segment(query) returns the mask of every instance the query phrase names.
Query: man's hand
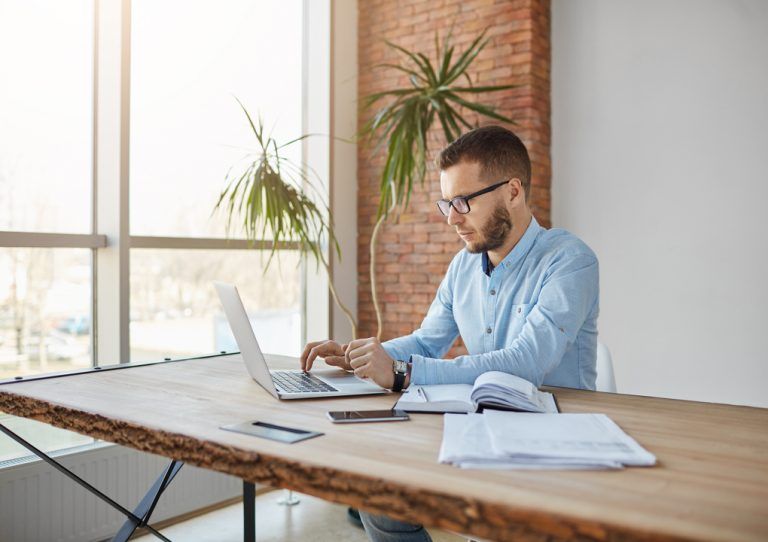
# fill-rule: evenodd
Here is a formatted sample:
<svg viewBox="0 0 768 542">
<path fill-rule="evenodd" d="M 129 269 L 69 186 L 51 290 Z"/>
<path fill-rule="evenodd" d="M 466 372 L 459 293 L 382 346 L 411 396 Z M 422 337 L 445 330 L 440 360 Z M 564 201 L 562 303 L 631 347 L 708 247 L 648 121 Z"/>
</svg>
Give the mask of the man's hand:
<svg viewBox="0 0 768 542">
<path fill-rule="evenodd" d="M 372 380 L 381 387 L 389 389 L 394 385 L 393 359 L 389 356 L 375 337 L 370 338 L 354 340 L 350 342 L 346 350 L 346 360 L 354 371 L 355 375 L 362 378 L 368 378 Z"/>
<path fill-rule="evenodd" d="M 347 370 L 353 370 L 345 358 L 345 351 L 348 345 L 342 345 L 332 340 L 326 340 L 324 341 L 317 341 L 308 343 L 305 347 L 300 358 L 301 369 L 306 372 L 310 371 L 316 358 L 319 357 L 323 358 L 327 364 Z"/>
</svg>

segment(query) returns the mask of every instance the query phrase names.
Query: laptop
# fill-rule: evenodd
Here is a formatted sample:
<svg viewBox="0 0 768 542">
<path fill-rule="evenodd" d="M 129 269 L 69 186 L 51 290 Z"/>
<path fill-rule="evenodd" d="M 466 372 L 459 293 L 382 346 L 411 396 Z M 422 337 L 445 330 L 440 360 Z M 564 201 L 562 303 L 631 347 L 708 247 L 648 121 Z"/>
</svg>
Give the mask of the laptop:
<svg viewBox="0 0 768 542">
<path fill-rule="evenodd" d="M 296 399 L 335 397 L 388 393 L 389 391 L 370 382 L 359 378 L 353 374 L 339 369 L 321 369 L 306 373 L 300 370 L 270 370 L 263 355 L 236 287 L 229 284 L 214 282 L 221 303 L 247 369 L 253 379 L 276 398 L 285 400 Z M 296 365 L 299 366 L 299 359 L 296 357 Z"/>
</svg>

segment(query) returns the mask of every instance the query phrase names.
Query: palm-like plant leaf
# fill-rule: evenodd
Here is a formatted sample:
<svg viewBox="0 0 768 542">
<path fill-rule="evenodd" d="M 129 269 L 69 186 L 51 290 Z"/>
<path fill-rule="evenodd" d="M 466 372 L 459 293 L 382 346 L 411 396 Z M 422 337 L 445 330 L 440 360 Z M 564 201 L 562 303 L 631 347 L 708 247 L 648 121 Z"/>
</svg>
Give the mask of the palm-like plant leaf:
<svg viewBox="0 0 768 542">
<path fill-rule="evenodd" d="M 377 110 L 363 126 L 360 135 L 373 144 L 375 153 L 385 147 L 387 153 L 380 180 L 380 198 L 378 217 L 386 216 L 395 205 L 403 208 L 408 205 L 413 186 L 417 183 L 422 184 L 426 174 L 427 135 L 436 119 L 447 140 L 452 141 L 460 135 L 463 128 L 473 128 L 472 124 L 459 113 L 464 109 L 497 120 L 514 124 L 512 120 L 497 112 L 492 106 L 473 101 L 468 97 L 474 94 L 512 89 L 517 85 L 472 86 L 468 71 L 472 63 L 489 42 L 485 31 L 454 59 L 455 48 L 451 43 L 450 31 L 440 46 L 439 34 L 435 35 L 435 62 L 423 53 L 410 51 L 394 43 L 385 42 L 404 57 L 407 65 L 381 64 L 381 68 L 394 69 L 409 76 L 410 86 L 371 94 L 363 99 L 362 106 L 367 111 L 383 100 L 389 101 Z M 460 86 L 455 84 L 461 77 L 469 81 L 469 86 Z"/>
<path fill-rule="evenodd" d="M 221 192 L 213 211 L 225 212 L 227 235 L 236 227 L 244 232 L 248 240 L 253 242 L 271 237 L 272 245 L 265 269 L 269 266 L 278 249 L 287 243 L 295 243 L 303 257 L 310 253 L 318 264 L 328 267 L 322 245 L 326 242 L 341 257 L 340 248 L 333 230 L 331 213 L 309 175 L 313 171 L 302 164 L 296 164 L 281 154 L 280 150 L 309 136 L 304 135 L 281 145 L 270 135 L 266 135 L 262 118 L 255 122 L 243 104 L 238 100 L 258 143 L 254 153 L 248 156 L 248 162 L 234 175 L 231 168 L 225 179 L 225 189 Z M 315 199 L 301 187 L 316 194 Z"/>
</svg>

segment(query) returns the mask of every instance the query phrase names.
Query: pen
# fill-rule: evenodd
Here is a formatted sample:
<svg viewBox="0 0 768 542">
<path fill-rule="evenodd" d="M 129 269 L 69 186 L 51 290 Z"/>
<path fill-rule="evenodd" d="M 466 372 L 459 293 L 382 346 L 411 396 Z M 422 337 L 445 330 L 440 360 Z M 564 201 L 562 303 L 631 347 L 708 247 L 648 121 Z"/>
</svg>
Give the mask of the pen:
<svg viewBox="0 0 768 542">
<path fill-rule="evenodd" d="M 424 391 L 422 387 L 417 387 L 417 389 L 416 390 L 418 395 L 422 397 L 422 399 L 426 402 L 428 402 L 428 400 Z"/>
</svg>

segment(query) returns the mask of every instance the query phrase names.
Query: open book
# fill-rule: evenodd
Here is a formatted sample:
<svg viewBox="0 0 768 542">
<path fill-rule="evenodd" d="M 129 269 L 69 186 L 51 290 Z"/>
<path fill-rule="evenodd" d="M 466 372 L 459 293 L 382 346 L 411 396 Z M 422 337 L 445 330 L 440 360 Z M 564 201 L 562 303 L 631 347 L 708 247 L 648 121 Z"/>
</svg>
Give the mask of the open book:
<svg viewBox="0 0 768 542">
<path fill-rule="evenodd" d="M 544 413 L 557 413 L 559 410 L 554 396 L 550 393 L 540 391 L 530 382 L 514 375 L 496 371 L 490 371 L 479 376 L 473 384 L 429 385 L 425 386 L 411 385 L 402 395 L 394 408 L 414 412 L 441 412 L 464 413 L 475 412 L 484 408 Z"/>
</svg>

